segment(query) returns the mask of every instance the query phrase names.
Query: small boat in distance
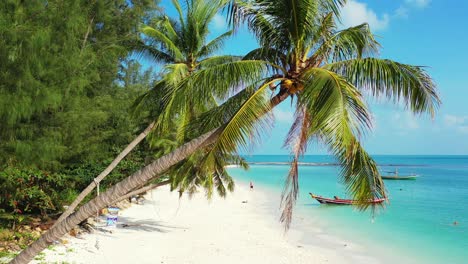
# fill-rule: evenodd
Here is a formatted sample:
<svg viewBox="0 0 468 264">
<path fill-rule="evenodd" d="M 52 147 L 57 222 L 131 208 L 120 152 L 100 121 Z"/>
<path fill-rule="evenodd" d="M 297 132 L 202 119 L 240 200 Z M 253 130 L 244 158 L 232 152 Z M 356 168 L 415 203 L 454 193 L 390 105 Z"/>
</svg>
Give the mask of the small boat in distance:
<svg viewBox="0 0 468 264">
<path fill-rule="evenodd" d="M 391 175 L 381 175 L 382 179 L 395 180 L 414 180 L 419 176 L 415 174 L 405 175 L 399 175 L 397 170 L 396 168 L 394 172 L 387 172 L 393 174 Z"/>
<path fill-rule="evenodd" d="M 357 200 L 345 199 L 338 198 L 336 195 L 332 200 L 331 198 L 327 198 L 309 193 L 313 199 L 316 199 L 319 203 L 323 204 L 327 204 L 346 205 L 351 205 L 357 203 Z M 374 204 L 381 203 L 385 201 L 385 198 L 373 198 L 375 199 L 369 201 L 369 203 Z"/>
</svg>

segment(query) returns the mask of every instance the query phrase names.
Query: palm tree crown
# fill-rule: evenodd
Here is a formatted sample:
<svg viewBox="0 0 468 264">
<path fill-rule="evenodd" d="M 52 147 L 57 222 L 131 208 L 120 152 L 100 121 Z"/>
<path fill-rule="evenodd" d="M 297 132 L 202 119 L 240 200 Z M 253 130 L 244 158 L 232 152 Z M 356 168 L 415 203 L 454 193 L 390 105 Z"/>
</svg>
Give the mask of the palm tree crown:
<svg viewBox="0 0 468 264">
<path fill-rule="evenodd" d="M 240 61 L 222 64 L 196 73 L 190 79 L 200 87 L 211 85 L 217 95 L 230 94 L 239 90 L 239 86 L 245 87 L 222 105 L 207 112 L 199 123 L 208 129 L 222 124 L 223 131 L 212 149 L 212 153 L 236 151 L 239 146 L 247 146 L 259 131 L 271 124 L 270 112 L 272 108 L 289 97 L 294 99 L 296 109 L 294 122 L 283 145 L 289 148 L 293 157 L 282 197 L 283 212 L 281 218 L 288 228 L 291 221 L 292 209 L 298 194 L 298 160 L 305 152 L 310 141 L 319 140 L 325 144 L 342 165 L 341 175 L 350 193 L 359 201 L 359 208 L 367 208 L 369 199 L 387 196 L 375 162 L 363 148 L 360 142 L 361 136 L 372 127 L 371 115 L 365 103 L 364 96 L 385 97 L 396 102 L 401 102 L 414 113 L 434 113 L 440 103 L 434 83 L 422 67 L 409 65 L 375 57 L 380 47 L 367 23 L 341 30 L 336 25 L 340 8 L 346 1 L 340 0 L 251 0 L 247 1 L 231 1 L 228 11 L 232 21 L 245 21 L 260 43 L 260 48 L 250 52 Z M 207 94 L 206 90 L 194 88 L 191 92 L 200 95 Z M 268 95 L 272 92 L 274 97 Z"/>
<path fill-rule="evenodd" d="M 160 79 L 152 90 L 140 98 L 137 105 L 145 110 L 150 109 L 152 118 L 157 118 L 156 130 L 150 136 L 150 142 L 156 150 L 155 156 L 159 157 L 174 149 L 179 145 L 192 138 L 194 131 L 186 130 L 187 126 L 200 114 L 217 105 L 216 97 L 211 94 L 201 100 L 196 100 L 189 94 L 182 90 L 176 89 L 181 82 L 200 70 L 223 64 L 240 60 L 239 56 L 223 55 L 214 55 L 223 45 L 227 38 L 232 35 L 232 31 L 227 31 L 210 41 L 206 41 L 210 32 L 209 26 L 215 16 L 225 4 L 226 1 L 219 0 L 213 1 L 198 0 L 186 1 L 186 10 L 183 11 L 178 1 L 174 0 L 173 4 L 179 15 L 178 19 L 172 19 L 165 16 L 160 17 L 150 26 L 142 26 L 145 44 L 141 45 L 140 52 L 158 63 L 164 62 L 163 72 Z M 213 163 L 205 164 L 204 150 L 200 150 L 169 170 L 166 174 L 170 176 L 172 189 L 178 188 L 181 193 L 188 190 L 191 195 L 199 185 L 206 188 L 208 196 L 210 197 L 214 186 L 223 197 L 227 190 L 233 190 L 235 184 L 223 166 L 229 163 L 239 164 L 246 168 L 247 166 L 243 159 L 238 156 L 227 153 L 221 153 L 217 155 Z M 191 82 L 187 89 L 196 84 Z"/>
</svg>

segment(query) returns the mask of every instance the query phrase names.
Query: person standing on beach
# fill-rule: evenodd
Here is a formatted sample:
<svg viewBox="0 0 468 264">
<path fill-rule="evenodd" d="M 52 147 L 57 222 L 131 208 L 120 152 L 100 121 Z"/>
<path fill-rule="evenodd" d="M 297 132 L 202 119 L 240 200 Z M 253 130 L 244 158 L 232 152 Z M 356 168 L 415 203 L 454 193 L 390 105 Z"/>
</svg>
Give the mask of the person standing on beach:
<svg viewBox="0 0 468 264">
<path fill-rule="evenodd" d="M 253 184 L 251 180 L 250 183 L 250 190 L 253 190 Z"/>
</svg>

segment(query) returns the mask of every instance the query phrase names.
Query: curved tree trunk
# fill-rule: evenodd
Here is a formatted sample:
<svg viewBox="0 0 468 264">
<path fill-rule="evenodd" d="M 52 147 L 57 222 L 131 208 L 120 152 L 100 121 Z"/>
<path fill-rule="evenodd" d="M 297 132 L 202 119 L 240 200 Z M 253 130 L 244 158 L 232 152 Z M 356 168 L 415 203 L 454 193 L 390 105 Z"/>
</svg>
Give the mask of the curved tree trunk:
<svg viewBox="0 0 468 264">
<path fill-rule="evenodd" d="M 97 185 L 97 183 L 101 182 L 120 162 L 123 158 L 139 144 L 150 132 L 153 128 L 156 122 L 152 122 L 149 126 L 130 143 L 111 163 L 108 167 L 97 176 L 78 196 L 66 210 L 62 214 L 54 224 L 53 227 L 57 225 L 67 217 L 72 214 L 75 209 L 86 196 L 92 192 Z"/>
<path fill-rule="evenodd" d="M 185 144 L 174 151 L 162 157 L 136 172 L 131 176 L 118 183 L 103 193 L 81 207 L 79 210 L 68 217 L 44 234 L 36 241 L 17 255 L 10 263 L 27 263 L 32 260 L 35 256 L 53 242 L 57 240 L 72 229 L 73 227 L 94 214 L 98 210 L 105 207 L 126 194 L 133 189 L 143 185 L 156 175 L 160 174 L 172 166 L 186 158 L 201 147 L 213 143 L 218 137 L 222 129 L 218 128 L 207 133 Z"/>
<path fill-rule="evenodd" d="M 162 186 L 167 185 L 171 183 L 170 180 L 166 180 L 159 183 L 154 184 L 150 184 L 144 187 L 138 189 L 134 191 L 132 191 L 116 200 L 111 204 L 113 204 L 124 200 L 128 198 L 131 198 L 132 196 L 140 194 Z"/>
<path fill-rule="evenodd" d="M 63 220 L 44 234 L 37 240 L 17 255 L 9 264 L 25 264 L 29 262 L 41 251 L 68 232 L 75 226 L 89 217 L 95 214 L 97 210 L 104 208 L 130 192 L 130 191 L 143 185 L 172 166 L 186 158 L 200 148 L 215 142 L 223 130 L 223 126 L 221 126 L 192 140 L 178 148 L 172 152 L 154 161 L 150 164 L 113 186 L 103 193 L 82 206 L 79 210 Z M 271 99 L 271 107 L 274 107 L 286 99 L 289 95 L 284 89 Z"/>
</svg>

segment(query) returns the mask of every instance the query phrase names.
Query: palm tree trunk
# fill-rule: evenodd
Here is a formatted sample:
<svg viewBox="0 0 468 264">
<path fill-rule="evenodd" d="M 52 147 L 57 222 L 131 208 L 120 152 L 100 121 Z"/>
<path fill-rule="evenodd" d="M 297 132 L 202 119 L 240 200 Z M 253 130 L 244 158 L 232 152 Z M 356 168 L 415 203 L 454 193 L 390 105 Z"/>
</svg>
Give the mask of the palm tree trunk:
<svg viewBox="0 0 468 264">
<path fill-rule="evenodd" d="M 186 158 L 199 149 L 210 144 L 214 143 L 223 131 L 223 126 L 222 126 L 194 139 L 178 148 L 172 152 L 158 159 L 112 187 L 102 194 L 96 197 L 81 207 L 78 211 L 66 218 L 40 237 L 40 238 L 18 254 L 9 264 L 25 264 L 31 261 L 35 256 L 49 245 L 64 235 L 81 222 L 93 215 L 99 210 L 111 204 L 116 200 L 125 195 L 133 189 L 143 185 L 150 180 L 156 175 L 161 174 L 172 166 Z M 271 106 L 274 107 L 286 99 L 290 95 L 284 90 L 279 92 L 276 96 L 271 99 Z"/>
<path fill-rule="evenodd" d="M 140 143 L 149 133 L 153 128 L 156 122 L 152 122 L 149 126 L 130 143 L 111 163 L 107 168 L 103 171 L 85 188 L 65 211 L 58 219 L 54 224 L 53 227 L 57 225 L 67 217 L 72 214 L 75 209 L 86 196 L 92 192 L 97 185 L 97 183 L 101 182 L 119 163 L 122 159 Z"/>
<path fill-rule="evenodd" d="M 23 263 L 27 263 L 32 260 L 35 256 L 53 242 L 57 240 L 82 221 L 93 215 L 98 210 L 105 207 L 126 194 L 133 189 L 143 185 L 155 175 L 160 174 L 172 166 L 186 158 L 191 154 L 201 147 L 215 142 L 222 130 L 220 127 L 190 141 L 174 151 L 162 157 L 136 172 L 131 176 L 118 183 L 103 193 L 84 205 L 76 212 L 68 217 L 44 234 L 36 241 L 17 255 L 10 263 L 18 264 Z"/>
<path fill-rule="evenodd" d="M 171 182 L 170 180 L 166 180 L 159 183 L 154 184 L 150 184 L 144 187 L 138 189 L 134 191 L 132 191 L 116 200 L 111 204 L 114 204 L 136 195 L 146 192 L 159 187 L 170 184 Z"/>
</svg>

